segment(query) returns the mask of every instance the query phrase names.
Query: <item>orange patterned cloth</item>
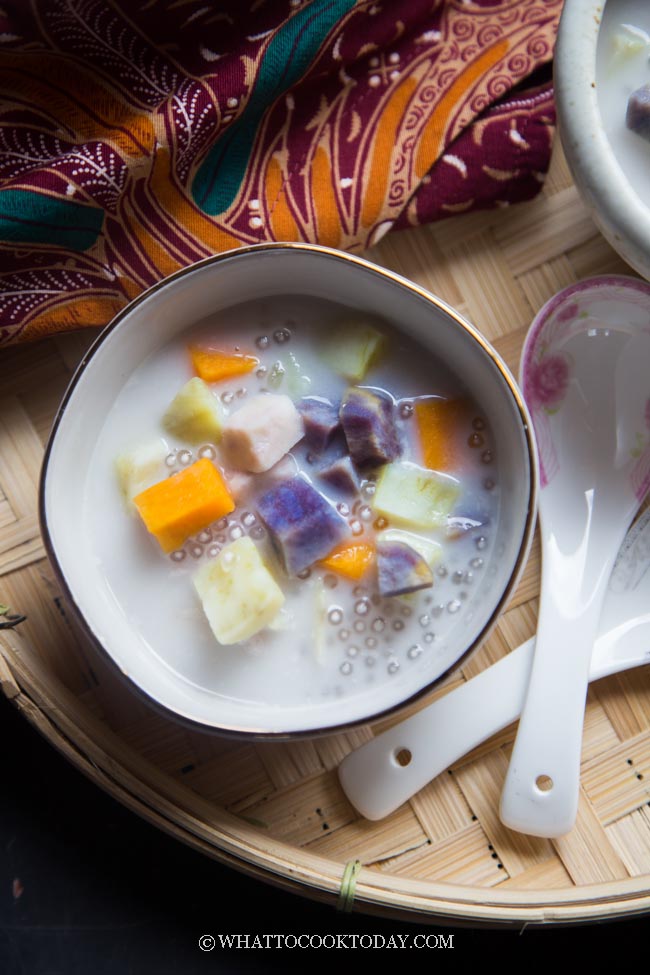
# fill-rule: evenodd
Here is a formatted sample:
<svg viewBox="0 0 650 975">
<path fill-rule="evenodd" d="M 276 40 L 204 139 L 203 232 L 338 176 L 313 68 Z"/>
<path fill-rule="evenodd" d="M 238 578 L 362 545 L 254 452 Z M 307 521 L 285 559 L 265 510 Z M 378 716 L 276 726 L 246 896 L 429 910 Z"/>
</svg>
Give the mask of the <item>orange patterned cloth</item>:
<svg viewBox="0 0 650 975">
<path fill-rule="evenodd" d="M 215 252 L 263 241 L 314 241 L 358 252 L 375 243 L 392 227 L 408 227 L 475 208 L 506 204 L 531 197 L 538 190 L 549 161 L 554 120 L 552 88 L 539 73 L 550 62 L 562 0 L 227 0 L 218 4 L 194 0 L 16 0 L 0 13 L 0 345 L 85 326 L 103 325 L 134 296 L 165 275 Z"/>
</svg>

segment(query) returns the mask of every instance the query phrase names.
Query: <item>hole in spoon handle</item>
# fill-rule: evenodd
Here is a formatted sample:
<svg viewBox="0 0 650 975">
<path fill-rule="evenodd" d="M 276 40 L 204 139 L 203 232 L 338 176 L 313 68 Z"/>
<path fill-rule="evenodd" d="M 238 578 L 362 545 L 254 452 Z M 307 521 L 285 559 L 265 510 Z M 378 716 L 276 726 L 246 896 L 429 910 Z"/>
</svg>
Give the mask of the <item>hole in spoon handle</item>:
<svg viewBox="0 0 650 975">
<path fill-rule="evenodd" d="M 399 767 L 407 767 L 411 762 L 413 758 L 411 750 L 405 747 L 401 747 L 396 749 L 393 754 L 394 760 Z"/>
<path fill-rule="evenodd" d="M 504 824 L 517 831 L 543 837 L 557 837 L 568 833 L 574 825 L 578 805 L 583 721 L 592 643 L 591 627 L 585 619 L 585 628 L 580 635 L 587 649 L 582 649 L 575 633 L 559 644 L 562 651 L 555 659 L 541 658 L 534 661 L 526 698 L 502 794 L 500 815 Z"/>
<path fill-rule="evenodd" d="M 339 768 L 339 779 L 348 799 L 367 819 L 378 820 L 391 813 L 455 761 L 474 747 L 515 720 L 520 713 L 530 672 L 534 641 L 530 640 L 473 679 L 358 748 L 344 758 Z"/>
<path fill-rule="evenodd" d="M 594 605 L 573 620 L 562 619 L 552 613 L 545 617 L 542 606 L 535 654 L 527 693 L 502 794 L 500 815 L 504 824 L 517 831 L 543 837 L 559 837 L 570 831 L 574 824 L 578 805 L 583 722 L 591 656 L 597 630 L 599 607 Z"/>
<path fill-rule="evenodd" d="M 593 643 L 589 621 L 583 619 L 584 627 L 580 633 L 568 633 L 559 643 L 560 651 L 554 654 L 555 646 L 550 646 L 550 655 L 544 654 L 534 661 L 525 702 L 502 795 L 500 815 L 504 824 L 517 831 L 542 837 L 558 837 L 570 831 L 575 821 L 578 804 L 583 721 L 590 660 Z"/>
<path fill-rule="evenodd" d="M 555 779 L 542 772 L 532 780 L 518 781 L 515 773 L 507 778 L 501 802 L 500 817 L 505 825 L 514 830 L 530 835 L 556 839 L 569 833 L 575 824 L 578 808 L 579 786 L 579 762 L 572 772 Z"/>
<path fill-rule="evenodd" d="M 580 766 L 584 712 L 591 660 L 607 585 L 615 557 L 627 526 L 624 520 L 596 521 L 596 515 L 588 523 L 573 526 L 572 542 L 581 541 L 576 550 L 566 543 L 562 548 L 557 539 L 558 527 L 567 529 L 554 508 L 553 515 L 542 520 L 543 542 L 541 594 L 535 653 L 525 701 L 501 798 L 500 816 L 505 825 L 520 832 L 553 839 L 571 831 L 577 815 L 580 784 Z"/>
</svg>

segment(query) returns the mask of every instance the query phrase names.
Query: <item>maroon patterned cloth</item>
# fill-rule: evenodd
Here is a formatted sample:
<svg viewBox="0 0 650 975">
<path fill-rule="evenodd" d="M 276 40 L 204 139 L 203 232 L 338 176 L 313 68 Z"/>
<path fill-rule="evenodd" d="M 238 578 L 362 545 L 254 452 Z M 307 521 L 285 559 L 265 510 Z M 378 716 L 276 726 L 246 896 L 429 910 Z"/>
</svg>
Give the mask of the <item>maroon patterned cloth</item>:
<svg viewBox="0 0 650 975">
<path fill-rule="evenodd" d="M 84 326 L 104 324 L 136 294 L 167 274 L 216 252 L 262 241 L 312 241 L 361 252 L 394 227 L 405 228 L 482 207 L 501 206 L 531 197 L 539 189 L 549 162 L 555 117 L 550 82 L 540 84 L 540 72 L 549 67 L 562 0 L 221 0 L 13 0 L 0 13 L 0 345 Z"/>
</svg>

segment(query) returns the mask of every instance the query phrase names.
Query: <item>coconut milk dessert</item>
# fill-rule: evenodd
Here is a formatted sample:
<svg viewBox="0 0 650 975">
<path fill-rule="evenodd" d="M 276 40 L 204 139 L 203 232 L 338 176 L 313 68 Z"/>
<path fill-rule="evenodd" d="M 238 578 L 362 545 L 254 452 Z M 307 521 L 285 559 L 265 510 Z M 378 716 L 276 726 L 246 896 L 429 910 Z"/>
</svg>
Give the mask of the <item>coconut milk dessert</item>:
<svg viewBox="0 0 650 975">
<path fill-rule="evenodd" d="M 639 197 L 646 205 L 650 205 L 650 138 L 642 136 L 628 127 L 628 104 L 634 93 L 650 83 L 650 4 L 637 0 L 607 0 L 599 34 L 597 54 L 597 92 L 603 125 L 616 158 Z M 650 134 L 650 111 L 647 130 Z"/>
<path fill-rule="evenodd" d="M 498 462 L 488 421 L 459 381 L 429 353 L 384 322 L 312 297 L 283 296 L 238 306 L 201 323 L 144 361 L 127 379 L 106 420 L 94 453 L 83 519 L 116 611 L 125 614 L 163 665 L 204 692 L 263 706 L 290 706 L 367 693 L 381 681 L 399 680 L 406 671 L 437 675 L 453 664 L 457 649 L 448 645 L 450 635 L 471 622 L 477 595 L 499 554 L 492 549 L 499 518 Z"/>
</svg>

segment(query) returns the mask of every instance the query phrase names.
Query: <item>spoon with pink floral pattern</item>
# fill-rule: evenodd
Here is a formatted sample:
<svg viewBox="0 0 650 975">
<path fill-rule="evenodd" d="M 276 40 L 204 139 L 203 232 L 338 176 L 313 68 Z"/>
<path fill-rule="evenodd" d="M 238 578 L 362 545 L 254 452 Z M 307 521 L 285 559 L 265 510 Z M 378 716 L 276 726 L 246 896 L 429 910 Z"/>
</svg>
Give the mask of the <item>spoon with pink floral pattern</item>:
<svg viewBox="0 0 650 975">
<path fill-rule="evenodd" d="M 548 302 L 534 320 L 522 351 L 521 386 L 532 416 L 540 458 L 539 518 L 542 544 L 542 582 L 535 653 L 525 702 L 501 799 L 500 819 L 510 828 L 537 836 L 558 837 L 570 831 L 577 815 L 583 719 L 590 661 L 609 576 L 622 540 L 650 485 L 650 284 L 626 277 L 610 276 L 588 280 L 565 289 Z"/>
</svg>

